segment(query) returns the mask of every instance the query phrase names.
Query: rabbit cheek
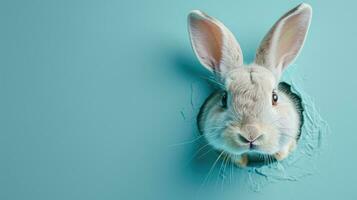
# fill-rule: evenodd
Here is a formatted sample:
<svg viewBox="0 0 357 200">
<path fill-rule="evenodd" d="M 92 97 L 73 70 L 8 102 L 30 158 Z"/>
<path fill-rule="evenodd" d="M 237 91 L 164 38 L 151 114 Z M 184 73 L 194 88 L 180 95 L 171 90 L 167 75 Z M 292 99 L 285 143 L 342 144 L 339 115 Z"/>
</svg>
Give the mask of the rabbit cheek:
<svg viewBox="0 0 357 200">
<path fill-rule="evenodd" d="M 279 142 L 280 140 L 279 131 L 273 127 L 268 127 L 270 128 L 265 128 L 265 133 L 262 141 L 259 142 L 258 148 L 257 150 L 267 154 L 273 154 L 279 151 Z"/>
<path fill-rule="evenodd" d="M 217 149 L 222 149 L 225 145 L 225 140 L 223 135 L 224 135 L 226 128 L 225 122 L 227 119 L 225 118 L 227 118 L 225 113 L 220 111 L 219 108 L 213 107 L 215 108 L 213 108 L 207 112 L 207 115 L 204 124 L 204 134 L 206 139 L 210 145 Z"/>
<path fill-rule="evenodd" d="M 230 153 L 235 154 L 241 154 L 249 150 L 249 146 L 250 145 L 239 142 L 237 135 L 238 131 L 239 133 L 240 131 L 238 127 L 230 126 L 228 126 L 222 134 L 222 135 L 224 142 L 224 150 Z"/>
</svg>

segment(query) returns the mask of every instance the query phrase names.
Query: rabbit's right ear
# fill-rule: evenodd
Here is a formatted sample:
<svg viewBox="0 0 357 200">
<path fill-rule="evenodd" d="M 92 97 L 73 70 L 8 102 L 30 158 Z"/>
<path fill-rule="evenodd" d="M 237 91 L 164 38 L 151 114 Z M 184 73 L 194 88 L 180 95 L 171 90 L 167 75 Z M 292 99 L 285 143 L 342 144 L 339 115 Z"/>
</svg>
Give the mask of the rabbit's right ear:
<svg viewBox="0 0 357 200">
<path fill-rule="evenodd" d="M 188 26 L 191 43 L 193 49 L 201 64 L 211 71 L 223 78 L 224 74 L 239 66 L 243 64 L 243 58 L 240 46 L 233 35 L 222 23 L 215 19 L 198 10 L 195 10 L 190 12 L 188 16 Z"/>
</svg>

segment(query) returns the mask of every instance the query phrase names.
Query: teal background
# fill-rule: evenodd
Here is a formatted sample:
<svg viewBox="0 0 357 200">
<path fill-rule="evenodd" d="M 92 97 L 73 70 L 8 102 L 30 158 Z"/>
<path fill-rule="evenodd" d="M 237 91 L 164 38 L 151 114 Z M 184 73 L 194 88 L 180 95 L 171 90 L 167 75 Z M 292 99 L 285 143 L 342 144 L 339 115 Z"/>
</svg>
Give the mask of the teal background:
<svg viewBox="0 0 357 200">
<path fill-rule="evenodd" d="M 314 9 L 311 28 L 303 50 L 295 63 L 297 76 L 304 80 L 300 86 L 313 97 L 323 117 L 329 122 L 331 133 L 327 138 L 327 144 L 323 152 L 316 160 L 317 173 L 295 182 L 283 181 L 267 185 L 260 193 L 247 189 L 244 182 L 229 184 L 219 189 L 201 188 L 203 192 L 197 193 L 214 159 L 204 157 L 198 162 L 189 160 L 197 149 L 195 142 L 178 145 L 171 145 L 194 139 L 197 135 L 194 119 L 199 106 L 212 90 L 204 77 L 209 74 L 199 65 L 190 47 L 186 25 L 186 14 L 193 9 L 201 9 L 223 21 L 238 38 L 247 62 L 253 60 L 255 50 L 264 35 L 270 27 L 283 13 L 297 5 L 300 1 L 243 1 L 233 0 L 211 1 L 164 1 L 110 0 L 94 1 L 90 0 L 38 1 L 1 0 L 0 5 L 0 200 L 31 199 L 37 200 L 48 199 L 249 199 L 356 199 L 357 164 L 356 155 L 356 88 L 357 83 L 355 58 L 357 50 L 356 4 L 351 1 L 308 1 Z"/>
</svg>

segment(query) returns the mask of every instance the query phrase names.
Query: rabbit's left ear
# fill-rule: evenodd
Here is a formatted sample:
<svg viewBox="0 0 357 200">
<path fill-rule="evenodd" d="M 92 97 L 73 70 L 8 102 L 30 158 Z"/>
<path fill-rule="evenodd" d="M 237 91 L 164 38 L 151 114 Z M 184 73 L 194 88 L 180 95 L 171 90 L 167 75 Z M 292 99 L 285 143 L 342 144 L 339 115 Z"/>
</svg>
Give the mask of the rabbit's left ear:
<svg viewBox="0 0 357 200">
<path fill-rule="evenodd" d="M 201 64 L 206 67 L 209 71 L 213 72 L 221 77 L 219 78 L 224 78 L 225 74 L 237 67 L 243 65 L 243 58 L 240 46 L 231 32 L 221 22 L 214 18 L 209 16 L 201 11 L 195 10 L 190 12 L 188 16 L 188 25 L 191 42 L 194 51 Z"/>
<path fill-rule="evenodd" d="M 294 8 L 281 17 L 275 24 L 264 38 L 260 46 L 257 51 L 256 56 L 255 63 L 256 63 L 269 69 L 273 72 L 277 79 L 279 79 L 283 71 L 297 56 L 304 43 L 309 27 L 312 13 L 312 9 L 310 5 L 303 3 Z"/>
</svg>

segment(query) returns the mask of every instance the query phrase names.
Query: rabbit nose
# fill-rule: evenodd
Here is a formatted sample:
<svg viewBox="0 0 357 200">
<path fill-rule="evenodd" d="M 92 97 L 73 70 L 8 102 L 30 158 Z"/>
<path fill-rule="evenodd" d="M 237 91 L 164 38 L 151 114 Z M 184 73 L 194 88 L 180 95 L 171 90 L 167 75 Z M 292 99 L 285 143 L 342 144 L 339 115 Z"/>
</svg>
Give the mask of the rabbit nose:
<svg viewBox="0 0 357 200">
<path fill-rule="evenodd" d="M 245 143 L 252 143 L 257 140 L 261 139 L 263 136 L 263 134 L 258 134 L 254 136 L 252 135 L 251 134 L 246 136 L 239 133 L 238 132 L 238 136 L 239 140 L 240 140 Z"/>
<path fill-rule="evenodd" d="M 238 139 L 243 142 L 246 143 L 250 143 L 251 142 L 248 138 L 248 137 L 243 136 L 243 135 L 238 133 Z"/>
</svg>

